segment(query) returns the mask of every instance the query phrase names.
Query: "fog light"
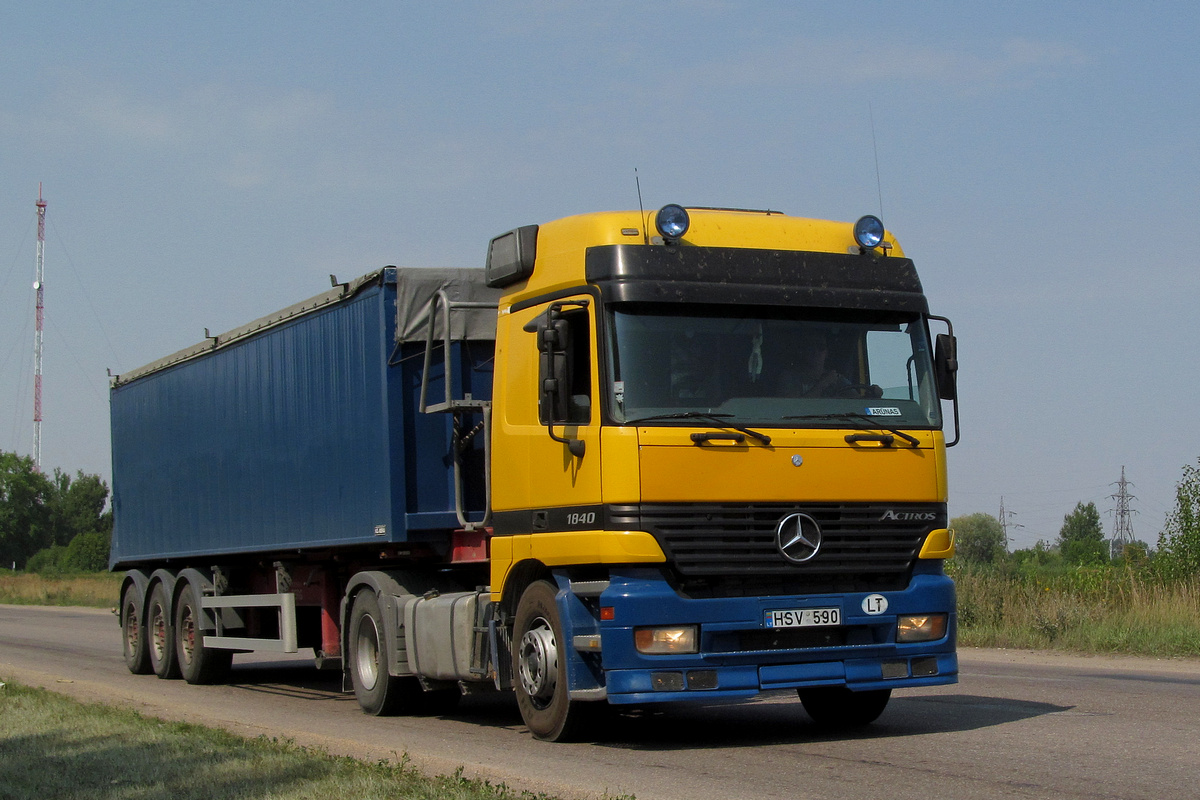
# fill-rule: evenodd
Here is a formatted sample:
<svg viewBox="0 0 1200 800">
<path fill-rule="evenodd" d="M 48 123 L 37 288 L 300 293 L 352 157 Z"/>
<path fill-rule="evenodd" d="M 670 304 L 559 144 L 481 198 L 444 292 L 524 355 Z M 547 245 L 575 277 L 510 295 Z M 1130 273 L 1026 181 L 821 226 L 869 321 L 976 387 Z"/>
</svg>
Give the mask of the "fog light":
<svg viewBox="0 0 1200 800">
<path fill-rule="evenodd" d="M 652 688 L 656 691 L 684 691 L 684 677 L 682 672 L 656 672 L 651 675 Z"/>
<path fill-rule="evenodd" d="M 856 242 L 864 249 L 869 250 L 873 249 L 882 243 L 885 233 L 884 225 L 876 216 L 868 215 L 862 217 L 855 223 L 853 232 Z"/>
<path fill-rule="evenodd" d="M 881 665 L 883 679 L 900 679 L 909 677 L 908 660 L 901 660 L 899 661 L 884 661 Z"/>
<path fill-rule="evenodd" d="M 636 648 L 640 653 L 653 655 L 666 654 L 689 654 L 698 652 L 697 626 L 692 625 L 687 626 L 635 628 L 634 635 Z"/>
<path fill-rule="evenodd" d="M 674 204 L 670 204 L 661 208 L 657 213 L 655 219 L 656 228 L 666 241 L 677 241 L 685 235 L 690 225 L 690 218 L 687 211 L 681 206 Z"/>
<path fill-rule="evenodd" d="M 912 659 L 912 673 L 914 677 L 921 677 L 934 676 L 940 674 L 936 657 Z"/>
<path fill-rule="evenodd" d="M 926 642 L 944 638 L 946 634 L 948 615 L 944 614 L 928 614 L 903 616 L 898 617 L 896 639 L 898 643 Z"/>
<path fill-rule="evenodd" d="M 695 670 L 687 672 L 687 686 L 689 690 L 709 690 L 716 689 L 718 685 L 717 674 L 716 670 Z"/>
</svg>

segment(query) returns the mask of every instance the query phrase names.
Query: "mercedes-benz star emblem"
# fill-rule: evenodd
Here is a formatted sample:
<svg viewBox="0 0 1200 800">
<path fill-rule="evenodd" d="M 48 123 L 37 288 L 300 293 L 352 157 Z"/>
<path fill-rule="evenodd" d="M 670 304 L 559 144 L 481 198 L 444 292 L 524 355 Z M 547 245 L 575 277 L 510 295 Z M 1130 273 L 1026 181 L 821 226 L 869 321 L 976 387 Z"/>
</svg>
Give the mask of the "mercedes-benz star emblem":
<svg viewBox="0 0 1200 800">
<path fill-rule="evenodd" d="M 794 513 L 781 518 L 776 528 L 776 544 L 779 551 L 786 559 L 794 563 L 805 563 L 817 555 L 822 543 L 822 535 L 820 527 L 812 517 L 801 513 Z"/>
</svg>

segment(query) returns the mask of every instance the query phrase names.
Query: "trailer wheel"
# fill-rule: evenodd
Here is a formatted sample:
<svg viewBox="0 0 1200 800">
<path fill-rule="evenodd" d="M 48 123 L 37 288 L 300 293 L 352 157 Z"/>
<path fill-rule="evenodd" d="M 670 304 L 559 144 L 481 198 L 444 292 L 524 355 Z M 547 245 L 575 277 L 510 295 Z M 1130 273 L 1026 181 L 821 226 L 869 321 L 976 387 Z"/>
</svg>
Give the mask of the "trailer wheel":
<svg viewBox="0 0 1200 800">
<path fill-rule="evenodd" d="M 205 646 L 200 603 L 194 585 L 188 584 L 182 590 L 176 604 L 174 621 L 176 656 L 182 677 L 190 684 L 210 684 L 220 682 L 228 676 L 233 656 L 232 651 L 215 649 Z"/>
<path fill-rule="evenodd" d="M 161 679 L 178 678 L 179 673 L 174 644 L 174 634 L 167 592 L 162 583 L 157 583 L 151 591 L 147 614 L 148 629 L 146 635 L 148 647 L 148 655 L 152 671 Z"/>
<path fill-rule="evenodd" d="M 862 727 L 875 721 L 885 709 L 890 699 L 891 689 L 856 692 L 851 691 L 845 687 L 818 687 L 820 688 L 798 689 L 798 694 L 805 710 L 818 725 L 829 728 L 849 728 Z"/>
<path fill-rule="evenodd" d="M 134 674 L 150 674 L 153 670 L 150 660 L 146 626 L 142 625 L 142 603 L 144 598 L 135 584 L 130 583 L 125 589 L 122 595 L 120 621 L 122 630 L 123 650 L 124 659 L 130 672 Z"/>
<path fill-rule="evenodd" d="M 514 624 L 513 674 L 518 705 L 524 721 L 535 738 L 548 741 L 568 741 L 577 737 L 583 725 L 583 718 L 596 704 L 570 701 L 566 672 L 566 653 L 562 650 L 564 641 L 561 623 L 555 601 L 556 587 L 547 581 L 538 581 L 526 588 L 518 603 Z"/>
</svg>

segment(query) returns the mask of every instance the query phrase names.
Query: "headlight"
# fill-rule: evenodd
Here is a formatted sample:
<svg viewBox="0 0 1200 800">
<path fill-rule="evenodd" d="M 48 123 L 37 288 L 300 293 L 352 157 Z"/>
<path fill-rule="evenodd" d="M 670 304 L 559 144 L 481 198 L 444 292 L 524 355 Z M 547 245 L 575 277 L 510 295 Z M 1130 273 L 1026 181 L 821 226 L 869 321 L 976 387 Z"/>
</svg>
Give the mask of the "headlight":
<svg viewBox="0 0 1200 800">
<path fill-rule="evenodd" d="M 687 211 L 680 205 L 670 204 L 661 208 L 656 214 L 655 223 L 657 229 L 665 240 L 678 240 L 686 234 L 690 224 L 690 218 Z"/>
<path fill-rule="evenodd" d="M 635 647 L 640 653 L 652 655 L 675 654 L 689 654 L 698 652 L 697 625 L 686 626 L 634 628 Z"/>
<path fill-rule="evenodd" d="M 870 214 L 859 219 L 854 226 L 854 239 L 862 247 L 869 250 L 878 247 L 884 238 L 885 229 L 880 219 Z"/>
<path fill-rule="evenodd" d="M 948 614 L 937 614 L 898 616 L 896 639 L 897 643 L 909 643 L 934 641 L 945 637 L 947 630 Z"/>
</svg>

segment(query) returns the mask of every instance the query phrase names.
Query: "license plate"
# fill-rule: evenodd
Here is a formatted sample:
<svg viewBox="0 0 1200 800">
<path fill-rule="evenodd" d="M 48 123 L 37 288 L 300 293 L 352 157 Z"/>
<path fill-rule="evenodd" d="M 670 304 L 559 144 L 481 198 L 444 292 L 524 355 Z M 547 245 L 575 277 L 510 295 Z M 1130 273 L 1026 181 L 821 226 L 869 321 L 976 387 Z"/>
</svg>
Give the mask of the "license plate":
<svg viewBox="0 0 1200 800">
<path fill-rule="evenodd" d="M 770 611 L 765 612 L 765 619 L 764 626 L 768 628 L 782 628 L 835 626 L 840 624 L 840 609 L 835 607 L 827 608 L 794 609 Z"/>
</svg>

